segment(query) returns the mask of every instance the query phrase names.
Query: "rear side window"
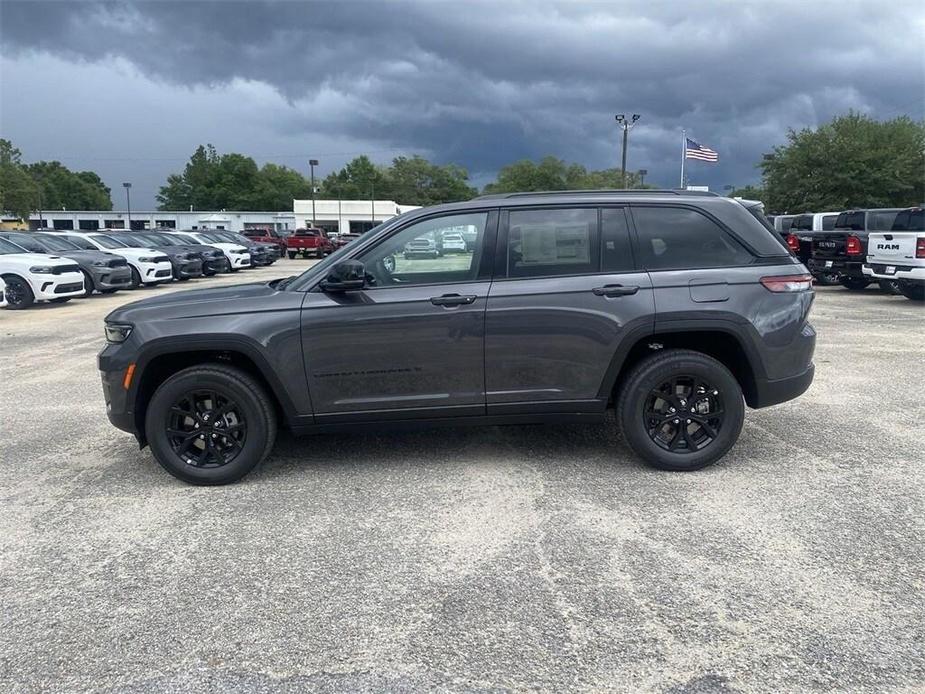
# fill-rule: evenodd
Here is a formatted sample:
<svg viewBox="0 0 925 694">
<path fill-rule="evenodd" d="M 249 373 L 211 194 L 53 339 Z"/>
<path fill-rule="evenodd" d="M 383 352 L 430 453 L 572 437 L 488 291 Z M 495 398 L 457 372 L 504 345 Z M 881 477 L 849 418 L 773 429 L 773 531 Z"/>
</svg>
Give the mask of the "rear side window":
<svg viewBox="0 0 925 694">
<path fill-rule="evenodd" d="M 834 229 L 836 220 L 838 215 L 824 215 L 822 218 L 822 230 L 828 231 Z"/>
<path fill-rule="evenodd" d="M 651 270 L 723 267 L 747 265 L 752 262 L 753 256 L 715 222 L 700 212 L 692 209 L 675 207 L 634 207 L 632 213 L 638 234 L 642 265 Z"/>
<path fill-rule="evenodd" d="M 812 215 L 801 215 L 792 219 L 791 231 L 810 231 L 813 227 L 813 219 Z"/>
<path fill-rule="evenodd" d="M 514 210 L 509 213 L 507 273 L 509 277 L 530 277 L 587 274 L 598 272 L 599 265 L 600 239 L 598 229 L 598 212 L 596 208 L 562 208 L 538 210 Z"/>
</svg>

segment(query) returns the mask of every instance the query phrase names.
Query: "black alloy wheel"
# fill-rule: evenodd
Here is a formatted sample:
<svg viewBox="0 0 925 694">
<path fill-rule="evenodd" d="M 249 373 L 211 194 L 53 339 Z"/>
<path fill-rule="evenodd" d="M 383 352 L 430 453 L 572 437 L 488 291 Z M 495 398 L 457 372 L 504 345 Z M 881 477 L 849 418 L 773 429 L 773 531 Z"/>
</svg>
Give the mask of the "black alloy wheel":
<svg viewBox="0 0 925 694">
<path fill-rule="evenodd" d="M 214 389 L 189 391 L 178 398 L 170 409 L 167 430 L 167 439 L 174 452 L 189 465 L 200 468 L 221 467 L 231 463 L 242 450 L 247 438 L 247 423 L 240 405 L 231 397 Z"/>
<path fill-rule="evenodd" d="M 725 414 L 720 392 L 702 378 L 694 375 L 685 374 L 672 377 L 651 390 L 646 401 L 643 414 L 646 430 L 651 440 L 662 449 L 676 453 L 692 453 L 703 449 L 715 441 L 722 429 Z"/>
<path fill-rule="evenodd" d="M 12 310 L 18 310 L 27 308 L 33 305 L 35 300 L 34 295 L 30 287 L 26 281 L 18 277 L 12 276 L 8 276 L 3 278 L 6 284 L 5 295 L 7 302 L 7 307 Z"/>
</svg>

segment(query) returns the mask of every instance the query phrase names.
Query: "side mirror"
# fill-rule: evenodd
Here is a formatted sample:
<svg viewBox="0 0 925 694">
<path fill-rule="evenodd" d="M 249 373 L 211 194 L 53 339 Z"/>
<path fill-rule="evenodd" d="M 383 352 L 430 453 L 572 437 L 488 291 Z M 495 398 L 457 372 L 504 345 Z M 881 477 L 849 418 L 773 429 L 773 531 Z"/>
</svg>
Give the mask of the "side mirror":
<svg viewBox="0 0 925 694">
<path fill-rule="evenodd" d="M 333 267 L 326 278 L 320 285 L 322 290 L 328 292 L 343 292 L 363 289 L 366 283 L 365 264 L 355 260 L 344 260 Z"/>
</svg>

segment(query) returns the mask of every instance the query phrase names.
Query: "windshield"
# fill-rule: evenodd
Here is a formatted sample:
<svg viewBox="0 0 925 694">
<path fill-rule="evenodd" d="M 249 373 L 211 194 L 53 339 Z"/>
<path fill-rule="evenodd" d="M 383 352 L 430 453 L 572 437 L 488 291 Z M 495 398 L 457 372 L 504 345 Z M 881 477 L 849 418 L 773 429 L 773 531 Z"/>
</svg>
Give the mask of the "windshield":
<svg viewBox="0 0 925 694">
<path fill-rule="evenodd" d="M 94 241 L 105 248 L 110 249 L 131 247 L 126 244 L 119 241 L 115 238 L 111 236 L 99 234 L 96 234 L 89 237 Z"/>
<path fill-rule="evenodd" d="M 175 238 L 180 242 L 189 245 L 203 245 L 200 241 L 190 236 L 183 234 L 175 234 L 170 238 Z"/>
<path fill-rule="evenodd" d="M 97 246 L 82 237 L 72 236 L 68 236 L 65 240 L 81 250 L 98 250 Z"/>
<path fill-rule="evenodd" d="M 254 243 L 254 241 L 240 234 L 234 233 L 227 233 L 222 235 L 225 238 L 229 240 L 229 242 L 247 245 Z"/>
<path fill-rule="evenodd" d="M 213 233 L 204 233 L 200 232 L 200 237 L 206 240 L 210 243 L 228 243 L 228 241 Z"/>
<path fill-rule="evenodd" d="M 153 234 L 149 236 L 155 239 L 159 242 L 161 246 L 177 246 L 190 245 L 172 235 L 164 234 Z"/>
<path fill-rule="evenodd" d="M 113 234 L 108 237 L 126 247 L 133 248 L 147 248 L 150 244 L 143 239 L 134 235 L 134 234 L 121 233 L 119 234 Z"/>
<path fill-rule="evenodd" d="M 4 239 L 0 238 L 0 254 L 12 254 L 27 253 L 26 249 L 22 248 L 15 244 Z"/>
<path fill-rule="evenodd" d="M 77 245 L 66 239 L 49 235 L 40 236 L 40 241 L 47 247 L 56 251 L 80 250 Z"/>
</svg>

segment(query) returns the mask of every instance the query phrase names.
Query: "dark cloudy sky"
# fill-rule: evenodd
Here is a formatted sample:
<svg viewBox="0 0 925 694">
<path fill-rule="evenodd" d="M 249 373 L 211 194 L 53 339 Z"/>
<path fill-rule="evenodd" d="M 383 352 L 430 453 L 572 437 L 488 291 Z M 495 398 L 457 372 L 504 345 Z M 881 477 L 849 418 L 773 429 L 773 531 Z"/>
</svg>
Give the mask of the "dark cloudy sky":
<svg viewBox="0 0 925 694">
<path fill-rule="evenodd" d="M 628 169 L 648 168 L 650 182 L 677 186 L 681 128 L 722 155 L 719 165 L 693 163 L 690 183 L 742 185 L 759 179 L 755 166 L 762 153 L 785 140 L 786 128 L 814 126 L 850 109 L 885 117 L 908 114 L 921 119 L 925 94 L 925 6 L 918 2 L 660 2 L 656 1 L 593 3 L 506 2 L 256 3 L 234 2 L 55 3 L 1 1 L 0 13 L 0 135 L 14 141 L 27 161 L 57 158 L 72 168 L 97 170 L 112 188 L 115 205 L 122 205 L 121 180 L 133 181 L 133 206 L 152 206 L 157 188 L 202 143 L 307 170 L 308 157 L 320 158 L 322 175 L 362 152 L 385 164 L 395 155 L 418 153 L 440 163 L 459 162 L 482 185 L 506 162 L 551 154 L 595 169 L 619 165 L 619 146 L 614 113 L 640 113 L 643 117 L 631 134 Z"/>
</svg>

